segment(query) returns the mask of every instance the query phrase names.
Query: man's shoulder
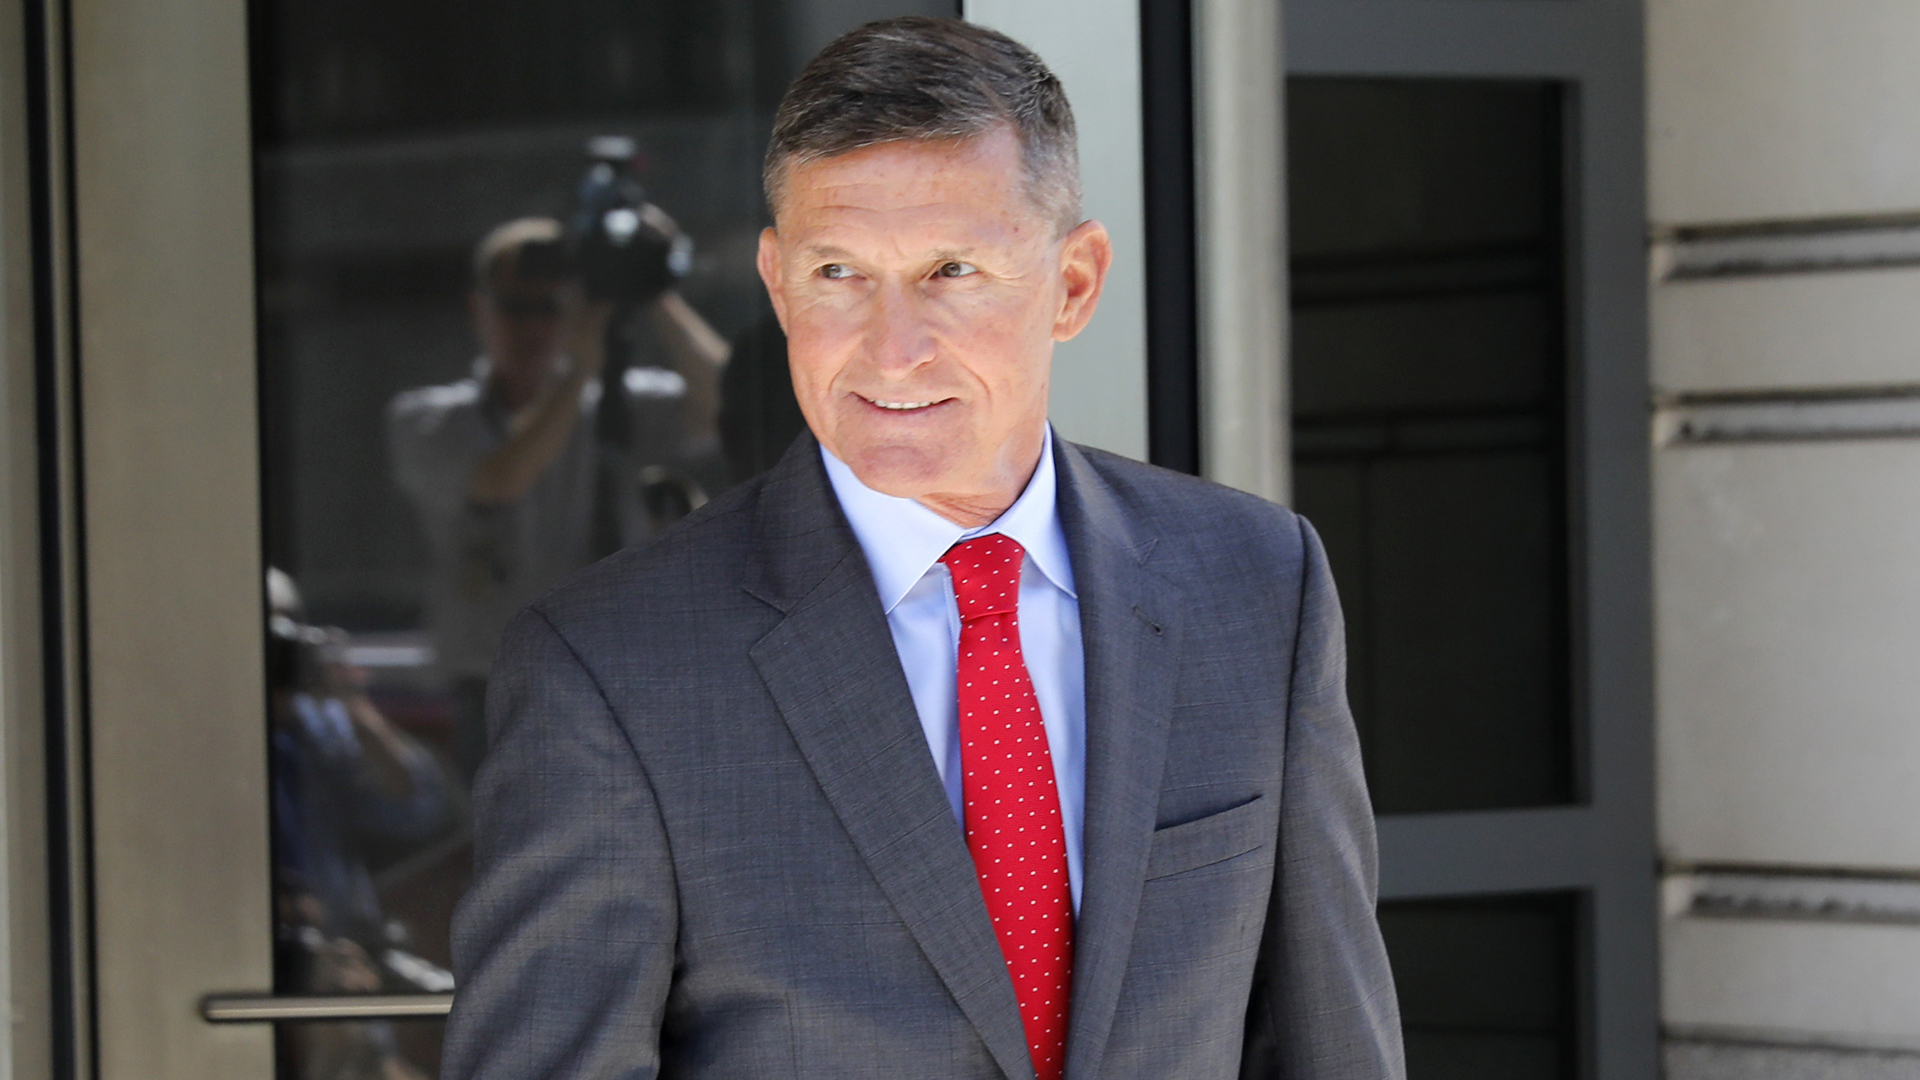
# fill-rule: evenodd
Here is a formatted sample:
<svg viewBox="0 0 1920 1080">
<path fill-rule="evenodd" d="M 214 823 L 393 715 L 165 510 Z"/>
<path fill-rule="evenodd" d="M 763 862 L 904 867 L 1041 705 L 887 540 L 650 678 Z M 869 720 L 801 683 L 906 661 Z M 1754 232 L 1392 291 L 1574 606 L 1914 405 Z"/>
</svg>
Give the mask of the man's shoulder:
<svg viewBox="0 0 1920 1080">
<path fill-rule="evenodd" d="M 450 383 L 416 387 L 404 390 L 395 395 L 389 406 L 390 412 L 401 413 L 420 411 L 436 411 L 477 406 L 481 399 L 481 389 L 477 381 L 469 377 Z"/>
<path fill-rule="evenodd" d="M 1098 490 L 1081 497 L 1083 507 L 1105 502 L 1103 513 L 1116 518 L 1117 536 L 1135 551 L 1145 569 L 1173 585 L 1192 608 L 1220 612 L 1270 608 L 1274 619 L 1289 621 L 1313 557 L 1310 527 L 1292 511 L 1268 500 L 1197 477 L 1149 465 L 1098 450 L 1075 447 L 1077 461 L 1084 464 L 1081 482 Z"/>
<path fill-rule="evenodd" d="M 457 416 L 480 417 L 484 406 L 482 389 L 476 380 L 467 378 L 450 383 L 416 387 L 401 391 L 390 400 L 387 407 L 387 422 L 392 435 L 401 438 L 437 430 Z"/>
<path fill-rule="evenodd" d="M 1077 445 L 1073 446 L 1130 527 L 1144 539 L 1181 548 L 1213 548 L 1243 544 L 1276 545 L 1291 552 L 1298 552 L 1303 521 L 1287 508 L 1260 497 L 1195 476 L 1148 464 L 1099 449 Z"/>
<path fill-rule="evenodd" d="M 532 608 L 566 637 L 613 625 L 688 626 L 701 613 L 719 615 L 751 597 L 740 587 L 753 557 L 752 523 L 763 480 L 758 478 L 736 485 L 667 529 L 572 574 L 534 602 Z"/>
</svg>

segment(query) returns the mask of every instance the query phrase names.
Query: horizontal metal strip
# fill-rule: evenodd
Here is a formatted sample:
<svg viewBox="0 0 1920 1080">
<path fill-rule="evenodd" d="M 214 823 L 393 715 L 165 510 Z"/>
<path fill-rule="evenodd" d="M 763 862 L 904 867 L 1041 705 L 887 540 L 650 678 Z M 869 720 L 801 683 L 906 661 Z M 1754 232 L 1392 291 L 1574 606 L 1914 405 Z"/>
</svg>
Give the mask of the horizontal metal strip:
<svg viewBox="0 0 1920 1080">
<path fill-rule="evenodd" d="M 1831 393 L 1792 398 L 1775 395 L 1758 395 L 1745 399 L 1705 400 L 1697 398 L 1655 404 L 1652 435 L 1656 446 L 1778 441 L 1920 437 L 1920 389 L 1899 388 L 1885 391 L 1861 391 L 1849 396 Z"/>
<path fill-rule="evenodd" d="M 1634 38 L 1641 32 L 1639 11 L 1633 5 L 1553 2 L 1515 3 L 1511 0 L 1366 0 L 1291 0 L 1286 4 L 1284 44 L 1288 74 L 1423 75 L 1584 79 L 1612 69 L 1641 78 Z"/>
<path fill-rule="evenodd" d="M 1558 265 L 1540 243 L 1450 250 L 1387 252 L 1370 257 L 1295 257 L 1290 261 L 1289 284 L 1294 307 L 1372 303 L 1532 291 L 1553 285 Z"/>
<path fill-rule="evenodd" d="M 1359 421 L 1296 424 L 1293 431 L 1293 454 L 1303 458 L 1351 458 L 1442 453 L 1509 452 L 1547 449 L 1551 445 L 1549 420 L 1537 413 L 1530 415 L 1488 415 L 1480 417 L 1452 417 L 1384 418 L 1373 422 Z"/>
<path fill-rule="evenodd" d="M 1920 884 L 1920 867 L 1870 867 L 1734 861 L 1689 861 L 1661 860 L 1660 871 L 1663 876 L 1686 874 L 1728 874 L 1784 878 L 1802 878 L 1900 882 Z"/>
<path fill-rule="evenodd" d="M 1656 230 L 1651 239 L 1651 272 L 1657 282 L 1762 275 L 1871 269 L 1920 265 L 1920 213 L 1889 214 L 1678 227 Z"/>
<path fill-rule="evenodd" d="M 1664 906 L 1669 916 L 1827 922 L 1859 924 L 1920 926 L 1920 874 L 1809 869 L 1793 867 L 1738 866 L 1705 867 L 1669 868 L 1663 875 Z"/>
<path fill-rule="evenodd" d="M 452 1004 L 453 993 L 426 994 L 318 996 L 314 995 L 218 994 L 202 999 L 201 1010 L 202 1017 L 211 1022 L 253 1022 L 430 1018 L 447 1016 Z"/>
<path fill-rule="evenodd" d="M 1393 899 L 1510 892 L 1558 891 L 1593 887 L 1600 876 L 1593 836 L 1594 811 L 1585 807 L 1557 807 L 1519 810 L 1382 816 L 1378 821 L 1382 899 Z"/>
<path fill-rule="evenodd" d="M 1920 1055 L 1920 1037 L 1880 1034 L 1818 1032 L 1757 1026 L 1713 1024 L 1664 1023 L 1662 1027 L 1662 1036 L 1670 1041 L 1788 1049 L 1821 1050 L 1890 1055 Z"/>
</svg>

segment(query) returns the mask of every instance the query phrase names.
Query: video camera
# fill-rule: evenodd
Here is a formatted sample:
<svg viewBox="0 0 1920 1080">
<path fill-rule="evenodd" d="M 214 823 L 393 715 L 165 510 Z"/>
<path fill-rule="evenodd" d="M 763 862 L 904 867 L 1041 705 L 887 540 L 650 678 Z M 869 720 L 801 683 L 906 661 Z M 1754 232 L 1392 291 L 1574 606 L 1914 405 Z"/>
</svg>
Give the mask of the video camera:
<svg viewBox="0 0 1920 1080">
<path fill-rule="evenodd" d="M 599 136 L 588 142 L 589 167 L 577 185 L 558 242 L 527 247 L 522 254 L 522 265 L 533 277 L 577 278 L 588 298 L 613 303 L 617 309 L 628 310 L 647 303 L 673 287 L 692 265 L 692 240 L 659 208 L 649 202 L 635 172 L 636 141 L 624 136 Z"/>
<path fill-rule="evenodd" d="M 661 447 L 646 444 L 679 429 L 680 400 L 642 392 L 647 385 L 664 381 L 635 366 L 636 318 L 642 307 L 670 289 L 691 269 L 692 240 L 659 208 L 648 201 L 636 171 L 637 143 L 626 136 L 598 136 L 587 143 L 589 166 L 575 188 L 559 240 L 540 249 L 523 249 L 522 259 L 535 259 L 534 276 L 577 280 L 588 299 L 609 302 L 615 310 L 607 325 L 602 380 L 616 406 L 598 408 L 595 425 L 604 460 L 592 529 L 594 551 L 609 553 L 661 523 L 675 520 L 705 500 L 698 484 L 676 468 L 656 460 Z M 685 380 L 671 372 L 655 372 L 679 381 L 679 394 L 685 395 Z M 644 528 L 634 515 L 647 519 Z"/>
</svg>

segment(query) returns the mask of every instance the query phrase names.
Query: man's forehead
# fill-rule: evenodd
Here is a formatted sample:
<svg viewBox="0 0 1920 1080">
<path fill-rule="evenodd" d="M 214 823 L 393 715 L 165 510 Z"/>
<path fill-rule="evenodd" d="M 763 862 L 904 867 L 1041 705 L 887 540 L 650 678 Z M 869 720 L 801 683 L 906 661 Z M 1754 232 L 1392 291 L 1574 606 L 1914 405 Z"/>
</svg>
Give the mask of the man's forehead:
<svg viewBox="0 0 1920 1080">
<path fill-rule="evenodd" d="M 789 251 L 804 259 L 830 261 L 881 256 L 922 260 L 966 259 L 990 251 L 1003 251 L 1045 231 L 1042 226 L 1024 207 L 986 208 L 959 203 L 923 201 L 888 207 L 842 203 L 825 204 L 791 213 L 782 224 L 782 238 Z"/>
<path fill-rule="evenodd" d="M 980 136 L 956 140 L 887 142 L 795 165 L 784 180 L 779 215 L 783 221 L 793 214 L 879 212 L 933 214 L 956 203 L 975 205 L 1010 202 L 1025 193 L 1026 175 L 1017 140 L 1009 130 L 998 129 Z"/>
</svg>

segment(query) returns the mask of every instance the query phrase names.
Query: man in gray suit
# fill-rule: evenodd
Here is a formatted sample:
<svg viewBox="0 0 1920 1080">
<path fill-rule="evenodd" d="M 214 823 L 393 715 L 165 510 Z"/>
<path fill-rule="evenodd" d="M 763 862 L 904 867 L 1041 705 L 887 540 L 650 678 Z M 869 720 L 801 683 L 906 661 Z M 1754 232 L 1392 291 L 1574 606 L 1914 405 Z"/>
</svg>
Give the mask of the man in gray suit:
<svg viewBox="0 0 1920 1080">
<path fill-rule="evenodd" d="M 758 264 L 789 341 L 794 385 L 809 428 L 779 464 L 650 541 L 581 573 L 516 618 L 495 666 L 489 711 L 491 746 L 476 791 L 477 876 L 454 929 L 459 993 L 446 1035 L 446 1077 L 503 1080 L 671 1077 L 1380 1080 L 1404 1075 L 1394 992 L 1375 918 L 1375 838 L 1344 689 L 1340 614 L 1320 543 L 1304 521 L 1262 500 L 1059 440 L 1045 421 L 1050 353 L 1091 318 L 1112 254 L 1102 226 L 1080 218 L 1072 117 L 1059 84 L 1034 54 L 996 33 L 949 20 L 903 19 L 869 25 L 833 43 L 801 74 L 780 108 L 766 178 L 776 226 L 763 234 Z"/>
</svg>

